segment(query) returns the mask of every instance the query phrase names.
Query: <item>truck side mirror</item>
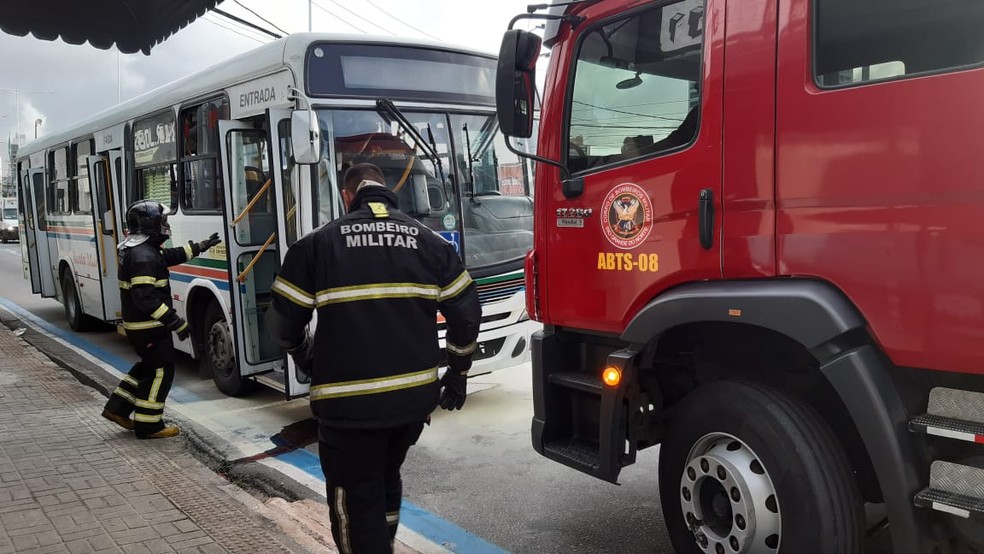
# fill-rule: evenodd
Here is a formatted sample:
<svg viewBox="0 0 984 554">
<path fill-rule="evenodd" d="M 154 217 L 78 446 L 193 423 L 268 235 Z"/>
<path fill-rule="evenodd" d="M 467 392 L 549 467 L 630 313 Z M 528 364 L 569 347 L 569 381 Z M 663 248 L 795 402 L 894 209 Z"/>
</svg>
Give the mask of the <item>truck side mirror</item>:
<svg viewBox="0 0 984 554">
<path fill-rule="evenodd" d="M 500 129 L 504 135 L 519 138 L 528 138 L 532 136 L 534 120 L 535 66 L 540 53 L 541 40 L 539 36 L 527 31 L 515 29 L 505 32 L 499 54 L 496 78 L 496 105 Z"/>
<path fill-rule="evenodd" d="M 300 165 L 312 165 L 320 162 L 322 149 L 320 130 L 314 111 L 309 110 L 294 110 L 291 115 L 291 145 L 294 161 Z"/>
</svg>

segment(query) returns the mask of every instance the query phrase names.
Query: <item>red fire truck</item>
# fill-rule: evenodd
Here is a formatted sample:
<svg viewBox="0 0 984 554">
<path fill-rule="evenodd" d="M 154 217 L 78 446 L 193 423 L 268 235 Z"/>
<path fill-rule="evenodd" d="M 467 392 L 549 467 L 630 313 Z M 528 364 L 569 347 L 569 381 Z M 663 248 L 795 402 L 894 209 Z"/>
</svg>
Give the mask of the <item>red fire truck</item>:
<svg viewBox="0 0 984 554">
<path fill-rule="evenodd" d="M 535 241 L 526 266 L 528 312 L 545 326 L 533 341 L 534 448 L 548 458 L 612 483 L 642 449 L 659 445 L 659 494 L 670 539 L 678 552 L 844 553 L 861 551 L 879 535 L 898 553 L 946 552 L 984 541 L 984 174 L 984 3 L 979 0 L 596 0 L 534 6 L 523 18 L 547 20 L 542 42 L 551 49 L 540 115 L 535 196 Z M 506 135 L 521 138 L 531 136 L 541 38 L 513 28 L 504 36 L 497 79 L 499 120 Z"/>
</svg>

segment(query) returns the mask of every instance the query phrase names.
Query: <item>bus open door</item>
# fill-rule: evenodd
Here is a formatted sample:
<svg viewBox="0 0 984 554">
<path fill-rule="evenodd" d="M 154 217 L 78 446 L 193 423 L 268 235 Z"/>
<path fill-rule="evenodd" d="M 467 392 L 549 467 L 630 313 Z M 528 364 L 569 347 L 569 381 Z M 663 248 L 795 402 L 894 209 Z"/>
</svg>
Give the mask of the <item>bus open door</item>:
<svg viewBox="0 0 984 554">
<path fill-rule="evenodd" d="M 55 297 L 56 293 L 53 272 L 51 266 L 47 233 L 45 185 L 44 168 L 29 169 L 25 168 L 21 173 L 21 196 L 24 200 L 25 217 L 28 223 L 25 227 L 26 242 L 28 254 L 29 271 L 31 278 L 32 292 L 39 293 L 44 297 Z"/>
</svg>

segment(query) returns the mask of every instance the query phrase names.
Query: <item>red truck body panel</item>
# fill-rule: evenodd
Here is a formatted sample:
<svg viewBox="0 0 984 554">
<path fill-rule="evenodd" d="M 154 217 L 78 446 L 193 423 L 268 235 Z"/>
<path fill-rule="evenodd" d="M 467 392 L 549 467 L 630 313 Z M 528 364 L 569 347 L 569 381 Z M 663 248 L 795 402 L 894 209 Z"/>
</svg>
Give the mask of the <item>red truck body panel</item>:
<svg viewBox="0 0 984 554">
<path fill-rule="evenodd" d="M 547 324 L 619 335 L 638 311 L 659 294 L 681 283 L 711 279 L 806 277 L 827 281 L 845 294 L 866 318 L 872 334 L 895 365 L 984 374 L 984 355 L 976 349 L 984 335 L 984 156 L 980 127 L 984 119 L 984 69 L 966 69 L 837 89 L 823 89 L 813 80 L 809 0 L 758 0 L 741 2 L 707 1 L 699 135 L 689 147 L 654 157 L 638 159 L 584 173 L 584 194 L 570 199 L 563 196 L 558 169 L 541 164 L 537 172 L 535 240 L 539 319 Z M 546 78 L 538 152 L 549 159 L 564 160 L 566 108 L 577 38 L 595 23 L 563 27 Z M 622 191 L 644 190 L 646 220 L 642 243 L 619 246 L 610 233 L 614 205 Z M 715 202 L 715 240 L 710 250 L 700 246 L 697 225 L 698 196 L 703 189 L 713 189 Z M 590 5 L 577 12 L 594 22 L 647 3 L 615 0 Z M 577 209 L 592 209 L 579 228 L 560 221 Z M 527 271 L 531 292 L 535 276 Z"/>
</svg>

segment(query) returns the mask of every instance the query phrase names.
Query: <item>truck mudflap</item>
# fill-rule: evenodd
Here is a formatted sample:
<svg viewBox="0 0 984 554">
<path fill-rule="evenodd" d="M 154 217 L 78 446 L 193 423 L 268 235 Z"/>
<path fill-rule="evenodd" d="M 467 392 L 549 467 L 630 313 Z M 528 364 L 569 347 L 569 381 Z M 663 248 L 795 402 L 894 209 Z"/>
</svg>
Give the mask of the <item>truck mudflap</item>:
<svg viewBox="0 0 984 554">
<path fill-rule="evenodd" d="M 543 456 L 577 470 L 608 482 L 615 483 L 622 468 L 635 462 L 636 450 L 634 442 L 630 440 L 630 415 L 635 411 L 626 387 L 635 381 L 635 365 L 633 361 L 638 352 L 631 347 L 616 351 L 609 355 L 605 366 L 596 372 L 584 371 L 571 354 L 571 349 L 563 347 L 561 338 L 551 330 L 536 332 L 532 339 L 534 410 L 532 426 L 532 438 L 534 449 Z M 601 378 L 601 369 L 616 373 L 621 386 L 606 385 Z"/>
</svg>

